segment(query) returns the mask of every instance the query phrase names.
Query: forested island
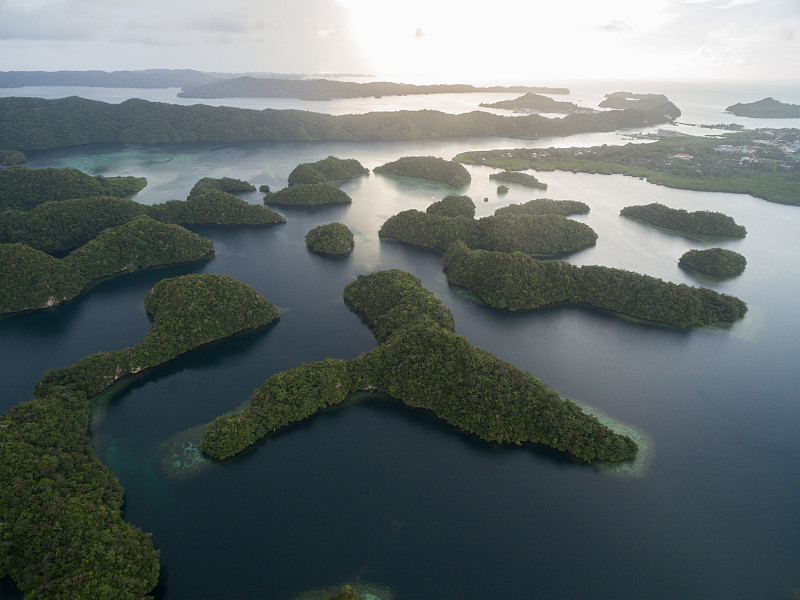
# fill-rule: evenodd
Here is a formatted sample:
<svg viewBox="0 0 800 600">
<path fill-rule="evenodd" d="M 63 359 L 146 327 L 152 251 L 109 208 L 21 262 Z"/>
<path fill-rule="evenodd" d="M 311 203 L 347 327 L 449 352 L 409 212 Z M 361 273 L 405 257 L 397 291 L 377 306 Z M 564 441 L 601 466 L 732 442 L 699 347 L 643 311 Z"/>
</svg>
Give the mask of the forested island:
<svg viewBox="0 0 800 600">
<path fill-rule="evenodd" d="M 623 91 L 607 94 L 605 99 L 598 105 L 603 108 L 612 108 L 617 109 L 636 108 L 656 111 L 670 118 L 675 119 L 681 115 L 680 109 L 674 104 L 663 94 L 637 94 Z"/>
<path fill-rule="evenodd" d="M 521 213 L 538 215 L 545 214 L 553 214 L 566 216 L 574 214 L 589 214 L 590 208 L 585 202 L 570 200 L 554 200 L 546 198 L 541 198 L 526 202 L 522 204 L 512 204 L 495 210 L 495 215 L 510 214 L 517 214 Z"/>
<path fill-rule="evenodd" d="M 566 135 L 594 131 L 607 131 L 660 124 L 669 120 L 657 111 L 633 109 L 606 111 L 590 114 L 574 114 L 552 119 L 536 115 L 512 117 L 495 115 L 484 111 L 455 115 L 430 110 L 369 113 L 337 116 L 296 110 L 257 110 L 205 105 L 180 106 L 135 99 L 113 104 L 74 97 L 50 100 L 18 97 L 0 98 L 0 147 L 20 151 L 97 143 L 138 143 L 147 144 L 208 141 L 289 140 L 303 141 L 314 140 L 404 140 L 470 136 L 523 138 L 552 135 Z"/>
<path fill-rule="evenodd" d="M 529 112 L 562 113 L 569 114 L 577 112 L 592 112 L 592 110 L 578 106 L 577 104 L 570 102 L 557 101 L 540 94 L 529 92 L 515 99 L 505 100 L 492 103 L 482 103 L 478 105 L 482 107 L 509 110 L 521 112 Z"/>
<path fill-rule="evenodd" d="M 144 205 L 134 201 L 112 196 L 70 197 L 94 191 L 94 186 L 73 185 L 77 182 L 94 183 L 95 179 L 73 169 L 22 169 L 13 173 L 12 180 L 24 191 L 15 195 L 12 184 L 6 187 L 8 202 L 34 207 L 28 210 L 7 210 L 0 212 L 0 243 L 22 243 L 50 254 L 59 255 L 70 251 L 88 242 L 105 229 L 121 225 L 137 217 L 144 215 L 163 222 L 181 225 L 211 224 L 234 225 L 267 225 L 285 222 L 285 218 L 263 206 L 250 205 L 228 191 L 248 191 L 255 188 L 246 182 L 228 178 L 202 178 L 193 188 L 186 201 L 173 200 L 162 204 Z M 116 189 L 122 193 L 130 188 L 114 184 L 105 188 Z M 69 197 L 38 203 L 47 197 Z M 4 183 L 3 174 L 0 170 L 0 186 Z M 106 178 L 101 184 L 118 178 Z M 135 180 L 138 187 L 145 180 Z"/>
<path fill-rule="evenodd" d="M 449 283 L 469 290 L 488 306 L 508 310 L 532 310 L 552 305 L 569 303 L 586 304 L 632 317 L 682 328 L 709 325 L 718 322 L 732 322 L 743 317 L 748 306 L 740 299 L 705 288 L 698 288 L 667 282 L 657 278 L 605 266 L 575 266 L 562 261 L 538 261 L 523 253 L 477 252 L 471 250 L 460 240 L 447 247 L 443 260 Z"/>
<path fill-rule="evenodd" d="M 505 170 L 498 173 L 493 173 L 488 176 L 490 180 L 512 183 L 536 189 L 547 189 L 547 184 L 540 181 L 533 175 L 516 171 L 511 171 Z"/>
<path fill-rule="evenodd" d="M 0 149 L 0 166 L 20 165 L 27 162 L 27 157 L 24 153 L 14 150 Z"/>
<path fill-rule="evenodd" d="M 348 204 L 353 201 L 348 194 L 335 186 L 327 182 L 319 183 L 299 183 L 288 186 L 276 192 L 266 192 L 263 199 L 264 204 L 303 206 L 314 206 L 334 204 Z"/>
<path fill-rule="evenodd" d="M 781 102 L 770 97 L 750 103 L 739 103 L 729 106 L 724 111 L 739 116 L 755 118 L 800 118 L 800 105 L 797 105 Z"/>
<path fill-rule="evenodd" d="M 471 182 L 471 176 L 464 166 L 454 161 L 432 156 L 407 156 L 374 168 L 373 172 L 388 175 L 417 178 L 437 182 L 451 187 L 458 188 L 465 186 Z"/>
<path fill-rule="evenodd" d="M 686 252 L 679 259 L 680 266 L 700 273 L 717 277 L 732 277 L 740 274 L 745 270 L 747 262 L 745 257 L 734 251 L 721 248 L 711 248 L 702 250 L 693 249 Z"/>
<path fill-rule="evenodd" d="M 595 244 L 598 235 L 588 225 L 568 219 L 556 212 L 563 209 L 556 204 L 551 205 L 553 212 L 549 213 L 547 205 L 540 205 L 540 212 L 512 211 L 497 212 L 494 216 L 485 217 L 476 220 L 466 215 L 468 209 L 465 200 L 450 200 L 450 204 L 457 202 L 462 208 L 438 209 L 439 203 L 432 204 L 426 213 L 413 209 L 403 211 L 389 218 L 380 228 L 378 236 L 425 248 L 444 250 L 454 241 L 462 240 L 471 248 L 507 252 L 518 251 L 535 255 L 550 256 L 570 253 Z"/>
<path fill-rule="evenodd" d="M 792 157 L 800 137 L 800 129 L 767 130 L 759 129 L 728 133 L 717 137 L 670 136 L 651 143 L 628 144 L 621 146 L 598 146 L 587 148 L 525 148 L 466 152 L 458 154 L 453 160 L 469 164 L 477 164 L 517 171 L 531 168 L 540 171 L 562 170 L 567 171 L 606 174 L 621 174 L 645 179 L 651 183 L 682 189 L 750 194 L 772 202 L 800 205 L 800 166 Z"/>
<path fill-rule="evenodd" d="M 250 287 L 226 275 L 189 275 L 161 281 L 145 296 L 145 308 L 154 320 L 151 330 L 137 347 L 94 354 L 67 368 L 49 372 L 35 387 L 32 399 L 14 407 L 0 417 L 0 512 L 3 518 L 3 542 L 0 546 L 0 577 L 11 577 L 27 598 L 69 598 L 139 600 L 148 596 L 159 581 L 159 555 L 149 536 L 122 519 L 123 488 L 110 470 L 100 461 L 89 444 L 89 398 L 107 388 L 120 377 L 154 367 L 205 344 L 248 330 L 262 327 L 278 319 L 278 310 Z"/>
<path fill-rule="evenodd" d="M 251 396 L 249 406 L 236 413 L 219 417 L 206 427 L 201 447 L 212 458 L 223 459 L 239 453 L 267 435 L 289 424 L 307 418 L 323 408 L 341 403 L 350 393 L 360 390 L 382 392 L 410 406 L 428 409 L 447 422 L 484 440 L 505 443 L 534 443 L 548 445 L 585 461 L 606 460 L 619 461 L 634 457 L 638 447 L 630 438 L 616 434 L 547 387 L 539 380 L 473 346 L 464 338 L 454 334 L 454 321 L 450 311 L 411 274 L 395 269 L 360 276 L 344 288 L 345 303 L 364 320 L 378 339 L 378 348 L 349 361 L 332 359 L 304 365 L 272 376 Z"/>
<path fill-rule="evenodd" d="M 302 163 L 293 169 L 288 178 L 288 185 L 323 183 L 348 180 L 369 173 L 369 169 L 365 168 L 357 159 L 340 159 L 334 156 L 330 156 L 313 163 Z"/>
<path fill-rule="evenodd" d="M 131 272 L 137 269 L 199 260 L 214 251 L 211 240 L 202 238 L 178 225 L 161 223 L 146 216 L 140 216 L 122 225 L 106 229 L 90 241 L 59 260 L 41 251 L 19 243 L 0 245 L 0 314 L 49 307 L 78 296 L 91 281 L 124 271 Z"/>
<path fill-rule="evenodd" d="M 439 201 L 434 202 L 426 208 L 426 213 L 432 215 L 437 215 L 447 217 L 464 217 L 468 219 L 474 219 L 476 208 L 475 204 L 469 196 L 463 195 L 449 195 Z"/>
<path fill-rule="evenodd" d="M 243 76 L 213 82 L 183 89 L 177 96 L 187 98 L 273 97 L 309 100 L 331 100 L 335 98 L 355 98 L 423 94 L 495 92 L 538 92 L 554 94 L 568 94 L 569 90 L 565 88 L 518 86 L 505 87 L 501 86 L 477 87 L 467 84 L 443 84 L 423 85 L 389 82 L 370 82 L 362 83 L 322 79 L 283 79 Z"/>
<path fill-rule="evenodd" d="M 354 249 L 354 238 L 352 232 L 346 225 L 337 222 L 315 227 L 306 234 L 305 239 L 306 244 L 309 249 L 315 252 L 323 254 L 340 255 L 348 255 Z"/>
<path fill-rule="evenodd" d="M 620 214 L 649 224 L 668 231 L 693 236 L 742 238 L 746 236 L 746 227 L 737 224 L 733 218 L 720 212 L 708 211 L 699 211 L 689 212 L 683 209 L 674 209 L 659 203 L 654 203 L 646 205 L 638 205 L 621 208 Z"/>
</svg>

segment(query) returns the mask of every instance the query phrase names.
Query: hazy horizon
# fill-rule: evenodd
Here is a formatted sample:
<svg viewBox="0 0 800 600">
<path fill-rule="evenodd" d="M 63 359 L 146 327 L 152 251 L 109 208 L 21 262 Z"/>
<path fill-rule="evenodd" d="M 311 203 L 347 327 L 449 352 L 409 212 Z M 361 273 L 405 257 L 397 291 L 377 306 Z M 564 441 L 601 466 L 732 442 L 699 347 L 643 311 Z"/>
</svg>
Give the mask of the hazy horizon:
<svg viewBox="0 0 800 600">
<path fill-rule="evenodd" d="M 232 73 L 259 72 L 321 74 L 363 74 L 382 79 L 480 83 L 508 81 L 551 82 L 575 80 L 664 81 L 796 81 L 800 68 L 800 4 L 794 0 L 654 0 L 650 2 L 567 0 L 554 4 L 504 0 L 492 3 L 435 3 L 411 0 L 402 4 L 371 0 L 300 0 L 290 3 L 258 3 L 248 0 L 194 4 L 179 0 L 166 4 L 150 0 L 96 4 L 85 0 L 0 0 L 0 71 L 15 71 L 188 69 Z"/>
</svg>

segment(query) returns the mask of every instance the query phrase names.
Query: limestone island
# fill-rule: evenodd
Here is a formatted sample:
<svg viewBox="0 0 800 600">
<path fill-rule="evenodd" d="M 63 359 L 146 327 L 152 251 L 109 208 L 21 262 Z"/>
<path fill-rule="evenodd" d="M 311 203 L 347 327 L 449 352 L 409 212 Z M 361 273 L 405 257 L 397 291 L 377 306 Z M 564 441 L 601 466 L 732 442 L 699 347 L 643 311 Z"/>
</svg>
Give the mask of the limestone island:
<svg viewBox="0 0 800 600">
<path fill-rule="evenodd" d="M 300 184 L 311 184 L 329 182 L 345 181 L 369 173 L 369 169 L 365 168 L 357 159 L 340 159 L 334 156 L 329 156 L 314 163 L 302 163 L 293 169 L 288 178 L 288 186 Z"/>
<path fill-rule="evenodd" d="M 374 172 L 387 175 L 416 178 L 436 182 L 455 188 L 466 186 L 471 180 L 471 175 L 462 165 L 454 161 L 432 156 L 409 156 L 375 167 Z"/>
<path fill-rule="evenodd" d="M 554 200 L 546 198 L 541 198 L 526 202 L 522 204 L 512 204 L 495 210 L 495 215 L 512 214 L 530 214 L 537 215 L 550 214 L 566 216 L 576 214 L 589 214 L 590 208 L 585 202 L 570 200 Z"/>
<path fill-rule="evenodd" d="M 538 171 L 560 170 L 598 174 L 619 174 L 647 179 L 650 183 L 681 189 L 749 194 L 776 203 L 800 205 L 800 166 L 794 157 L 800 146 L 800 129 L 760 129 L 728 133 L 715 137 L 661 136 L 656 142 L 584 148 L 522 148 L 463 152 L 453 158 L 460 162 L 518 171 L 531 168 Z"/>
<path fill-rule="evenodd" d="M 247 330 L 263 327 L 279 318 L 277 309 L 250 287 L 226 275 L 186 275 L 160 281 L 145 297 L 145 307 L 154 320 L 150 331 L 137 346 L 123 350 L 93 354 L 66 368 L 48 372 L 35 388 L 32 399 L 15 406 L 0 417 L 0 513 L 3 517 L 3 543 L 0 547 L 0 575 L 11 578 L 27 598 L 91 598 L 138 599 L 148 597 L 160 578 L 159 551 L 155 549 L 150 536 L 122 519 L 124 489 L 110 470 L 98 459 L 90 444 L 90 421 L 89 398 L 108 388 L 122 376 L 154 367 L 201 346 Z"/>
<path fill-rule="evenodd" d="M 465 217 L 469 219 L 473 219 L 476 211 L 476 205 L 469 196 L 463 195 L 449 195 L 439 201 L 433 203 L 427 207 L 426 213 L 432 215 L 437 215 L 447 217 Z"/>
<path fill-rule="evenodd" d="M 682 328 L 710 325 L 717 322 L 732 322 L 743 317 L 747 310 L 746 304 L 740 299 L 705 288 L 697 288 L 619 269 L 601 266 L 575 266 L 562 261 L 538 261 L 523 253 L 477 252 L 471 250 L 462 241 L 450 245 L 444 255 L 443 262 L 449 283 L 469 290 L 488 306 L 506 310 L 532 310 L 556 304 L 585 304 L 635 318 Z"/>
<path fill-rule="evenodd" d="M 683 209 L 674 209 L 659 203 L 653 203 L 646 205 L 638 205 L 621 208 L 620 214 L 643 222 L 667 231 L 690 236 L 744 238 L 747 232 L 745 227 L 737 224 L 733 218 L 720 212 L 708 211 L 699 211 L 689 212 Z"/>
<path fill-rule="evenodd" d="M 530 174 L 505 170 L 498 173 L 493 173 L 489 175 L 489 179 L 495 181 L 501 181 L 520 185 L 531 188 L 546 190 L 548 185 L 540 181 L 534 176 Z"/>
<path fill-rule="evenodd" d="M 449 310 L 411 274 L 395 269 L 360 276 L 344 288 L 345 303 L 361 317 L 374 333 L 379 343 L 377 348 L 351 360 L 331 359 L 302 365 L 272 376 L 254 393 L 248 406 L 239 412 L 218 417 L 206 429 L 201 446 L 208 456 L 220 460 L 236 455 L 266 436 L 292 423 L 306 419 L 321 409 L 339 404 L 352 393 L 361 390 L 384 393 L 410 406 L 429 410 L 451 425 L 487 441 L 499 443 L 530 443 L 546 445 L 584 461 L 619 461 L 633 458 L 637 451 L 637 444 L 628 437 L 617 434 L 583 411 L 571 401 L 562 399 L 539 380 L 469 343 L 466 338 L 454 334 L 454 319 Z"/>
<path fill-rule="evenodd" d="M 476 220 L 463 214 L 452 216 L 431 211 L 433 204 L 426 213 L 413 209 L 403 211 L 389 218 L 380 228 L 378 236 L 420 247 L 444 251 L 453 241 L 463 240 L 470 248 L 508 252 L 518 251 L 533 255 L 548 256 L 567 254 L 595 244 L 598 236 L 588 225 L 568 219 L 559 214 L 550 214 L 506 211 Z"/>
<path fill-rule="evenodd" d="M 500 101 L 493 103 L 482 103 L 478 105 L 485 108 L 491 108 L 509 110 L 526 113 L 531 112 L 554 113 L 570 114 L 580 112 L 586 113 L 593 112 L 592 109 L 581 107 L 571 102 L 556 101 L 549 97 L 530 92 L 514 99 Z"/>
<path fill-rule="evenodd" d="M 756 118 L 800 118 L 800 105 L 785 103 L 769 97 L 750 103 L 738 103 L 727 107 L 725 111 L 738 116 Z"/>
<path fill-rule="evenodd" d="M 317 253 L 335 255 L 349 255 L 352 251 L 354 247 L 354 238 L 351 231 L 348 227 L 341 223 L 336 222 L 316 227 L 312 229 L 306 234 L 305 239 L 306 244 L 309 249 Z"/>
<path fill-rule="evenodd" d="M 263 200 L 264 204 L 271 204 L 289 206 L 316 206 L 338 204 L 352 204 L 352 198 L 345 192 L 328 182 L 306 184 L 300 183 L 288 186 L 276 192 L 266 191 Z"/>
<path fill-rule="evenodd" d="M 663 94 L 639 94 L 624 91 L 620 92 L 615 92 L 606 95 L 605 99 L 598 105 L 603 108 L 610 108 L 619 109 L 634 108 L 655 111 L 659 112 L 665 116 L 674 119 L 681 115 L 680 109 L 674 104 Z"/>
<path fill-rule="evenodd" d="M 721 248 L 710 248 L 701 250 L 689 250 L 680 257 L 679 262 L 680 266 L 703 274 L 721 278 L 737 276 L 745 270 L 747 262 L 744 256 L 736 252 Z"/>
</svg>

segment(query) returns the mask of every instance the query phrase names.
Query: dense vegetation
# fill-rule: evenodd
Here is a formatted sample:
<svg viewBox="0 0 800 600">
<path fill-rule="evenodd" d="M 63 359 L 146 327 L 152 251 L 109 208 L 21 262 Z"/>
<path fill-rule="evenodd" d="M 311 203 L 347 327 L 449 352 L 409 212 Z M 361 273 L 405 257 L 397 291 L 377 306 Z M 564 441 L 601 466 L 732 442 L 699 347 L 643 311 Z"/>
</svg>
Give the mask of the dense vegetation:
<svg viewBox="0 0 800 600">
<path fill-rule="evenodd" d="M 470 219 L 474 218 L 476 210 L 476 206 L 470 197 L 465 195 L 449 195 L 443 199 L 433 203 L 427 207 L 426 213 L 433 215 L 438 215 L 448 217 L 456 217 L 460 216 Z"/>
<path fill-rule="evenodd" d="M 747 262 L 745 257 L 736 252 L 721 248 L 711 248 L 702 250 L 689 250 L 680 257 L 679 264 L 684 267 L 706 274 L 718 277 L 730 277 L 741 274 L 745 270 Z"/>
<path fill-rule="evenodd" d="M 348 194 L 330 183 L 322 182 L 307 184 L 294 184 L 276 192 L 267 192 L 264 197 L 263 202 L 267 204 L 285 205 L 308 206 L 334 204 L 348 204 L 353 201 Z"/>
<path fill-rule="evenodd" d="M 314 163 L 301 163 L 288 175 L 288 185 L 321 183 L 326 182 L 349 180 L 360 175 L 370 173 L 357 159 L 340 159 L 333 156 L 329 156 Z"/>
<path fill-rule="evenodd" d="M 800 105 L 785 103 L 776 100 L 770 97 L 750 103 L 739 103 L 729 106 L 724 110 L 737 116 L 759 118 L 795 118 L 800 117 Z"/>
<path fill-rule="evenodd" d="M 389 175 L 410 177 L 433 181 L 456 188 L 462 187 L 470 183 L 471 177 L 468 171 L 459 163 L 432 156 L 408 156 L 374 168 L 374 172 Z"/>
<path fill-rule="evenodd" d="M 445 84 L 423 85 L 389 82 L 368 82 L 364 83 L 319 79 L 306 79 L 300 80 L 264 78 L 244 76 L 204 84 L 183 90 L 177 96 L 189 98 L 262 97 L 285 97 L 309 100 L 330 100 L 334 98 L 345 98 L 421 94 L 488 92 L 516 92 L 537 91 L 554 94 L 568 94 L 569 90 L 565 88 L 555 88 L 520 86 L 504 87 L 500 86 L 480 87 L 464 84 Z"/>
<path fill-rule="evenodd" d="M 456 115 L 429 110 L 388 112 L 336 116 L 295 110 L 256 110 L 204 105 L 181 106 L 131 99 L 116 105 L 73 97 L 51 100 L 32 98 L 0 98 L 0 147 L 21 150 L 50 148 L 95 143 L 140 143 L 145 144 L 206 141 L 289 140 L 403 140 L 470 136 L 523 138 L 550 135 L 567 135 L 591 131 L 613 131 L 624 128 L 643 127 L 665 122 L 664 116 L 652 111 L 628 110 L 569 115 L 551 119 L 536 115 L 506 117 L 479 111 Z"/>
<path fill-rule="evenodd" d="M 145 306 L 153 318 L 153 328 L 135 348 L 92 355 L 69 367 L 48 373 L 36 387 L 33 399 L 9 410 L 0 419 L 0 534 L 0 577 L 11 577 L 28 598 L 55 599 L 141 600 L 157 585 L 159 572 L 158 555 L 149 537 L 122 519 L 123 490 L 117 479 L 97 458 L 89 443 L 89 397 L 110 386 L 118 378 L 162 363 L 192 349 L 243 330 L 262 326 L 277 318 L 277 309 L 247 286 L 225 275 L 189 275 L 159 282 L 146 297 Z"/>
<path fill-rule="evenodd" d="M 309 249 L 315 252 L 326 254 L 341 255 L 348 255 L 354 249 L 354 238 L 352 233 L 348 227 L 341 223 L 332 223 L 316 227 L 309 231 L 305 237 L 305 241 Z"/>
<path fill-rule="evenodd" d="M 545 444 L 584 460 L 624 460 L 636 455 L 637 445 L 629 438 L 615 434 L 568 400 L 563 400 L 539 380 L 471 345 L 466 339 L 453 333 L 454 324 L 451 313 L 409 273 L 393 270 L 363 275 L 345 287 L 344 301 L 367 322 L 380 343 L 377 349 L 349 361 L 331 360 L 308 364 L 273 376 L 252 396 L 250 406 L 235 414 L 219 417 L 207 427 L 202 444 L 203 451 L 218 460 L 234 455 L 269 433 L 289 423 L 304 419 L 321 409 L 341 402 L 354 390 L 373 390 L 390 395 L 410 406 L 428 409 L 452 425 L 490 441 L 509 443 L 531 442 Z"/>
<path fill-rule="evenodd" d="M 674 209 L 658 203 L 624 207 L 619 214 L 642 221 L 657 227 L 685 234 L 718 237 L 732 237 L 741 238 L 746 236 L 746 228 L 735 223 L 733 218 L 722 213 L 710 211 L 699 211 L 689 212 L 683 209 Z"/>
<path fill-rule="evenodd" d="M 516 251 L 539 255 L 554 255 L 572 252 L 594 244 L 598 235 L 586 224 L 567 219 L 560 215 L 546 214 L 506 213 L 474 220 L 463 217 L 450 217 L 425 213 L 412 209 L 391 216 L 380 228 L 379 236 L 426 248 L 444 250 L 455 240 L 464 241 L 470 248 L 503 251 Z"/>
<path fill-rule="evenodd" d="M 0 166 L 13 165 L 19 165 L 27 162 L 27 157 L 24 153 L 14 150 L 4 149 L 0 149 Z"/>
<path fill-rule="evenodd" d="M 606 95 L 605 99 L 599 104 L 600 107 L 617 109 L 636 108 L 658 111 L 664 115 L 674 119 L 680 116 L 681 112 L 676 105 L 669 101 L 667 97 L 661 94 L 636 94 L 629 92 L 615 92 Z"/>
<path fill-rule="evenodd" d="M 499 195 L 503 195 L 508 193 L 509 192 L 509 188 L 505 185 L 502 184 L 497 187 L 496 193 Z"/>
<path fill-rule="evenodd" d="M 571 102 L 556 101 L 546 96 L 530 92 L 514 99 L 506 100 L 490 103 L 481 103 L 480 107 L 520 111 L 532 111 L 550 113 L 560 113 L 591 112 L 591 109 L 583 108 Z"/>
<path fill-rule="evenodd" d="M 654 142 L 584 148 L 560 148 L 499 150 L 464 152 L 453 159 L 461 162 L 515 170 L 535 169 L 540 171 L 559 170 L 604 174 L 621 174 L 646 179 L 651 183 L 682 189 L 739 193 L 746 193 L 773 202 L 800 205 L 800 165 L 792 157 L 791 146 L 800 139 L 800 131 L 796 129 L 770 130 L 759 129 L 728 133 L 721 137 L 669 136 Z"/>
<path fill-rule="evenodd" d="M 495 215 L 510 214 L 517 214 L 521 213 L 538 215 L 545 214 L 565 215 L 580 214 L 586 214 L 590 212 L 590 208 L 585 202 L 570 200 L 554 200 L 545 198 L 541 198 L 526 202 L 522 204 L 511 204 L 507 206 L 496 209 Z"/>
<path fill-rule="evenodd" d="M 507 170 L 499 173 L 493 173 L 489 175 L 490 180 L 501 181 L 518 184 L 527 187 L 539 189 L 547 189 L 547 184 L 540 181 L 533 175 L 525 173 L 508 171 Z"/>
<path fill-rule="evenodd" d="M 53 168 L 31 169 L 19 166 L 0 169 L 0 211 L 11 209 L 27 210 L 43 202 L 95 196 L 108 196 L 125 197 L 141 190 L 147 184 L 146 179 L 135 177 L 118 177 L 90 176 L 76 169 L 57 169 Z"/>
<path fill-rule="evenodd" d="M 720 321 L 731 322 L 743 317 L 747 309 L 746 304 L 737 298 L 708 289 L 667 282 L 656 278 L 619 269 L 601 266 L 575 266 L 562 261 L 538 261 L 522 253 L 473 252 L 463 242 L 450 245 L 443 258 L 448 280 L 452 284 L 468 289 L 489 306 L 510 310 L 529 310 L 560 303 L 578 303 L 590 305 L 633 317 L 683 328 L 707 325 Z"/>
<path fill-rule="evenodd" d="M 0 244 L 0 314 L 50 306 L 77 296 L 90 281 L 124 271 L 130 272 L 136 269 L 198 260 L 213 251 L 212 242 L 179 226 L 160 223 L 143 215 L 122 225 L 104 230 L 96 237 L 60 260 L 22 244 Z"/>
</svg>

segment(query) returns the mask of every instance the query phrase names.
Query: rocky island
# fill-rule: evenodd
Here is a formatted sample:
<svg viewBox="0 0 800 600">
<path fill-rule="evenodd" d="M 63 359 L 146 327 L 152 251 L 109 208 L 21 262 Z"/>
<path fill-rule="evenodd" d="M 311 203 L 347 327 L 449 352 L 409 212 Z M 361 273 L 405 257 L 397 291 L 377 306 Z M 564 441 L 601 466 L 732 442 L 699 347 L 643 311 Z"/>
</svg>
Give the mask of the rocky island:
<svg viewBox="0 0 800 600">
<path fill-rule="evenodd" d="M 739 116 L 755 118 L 800 118 L 800 105 L 784 103 L 769 97 L 760 100 L 750 103 L 739 103 L 729 106 L 724 111 Z"/>
</svg>

